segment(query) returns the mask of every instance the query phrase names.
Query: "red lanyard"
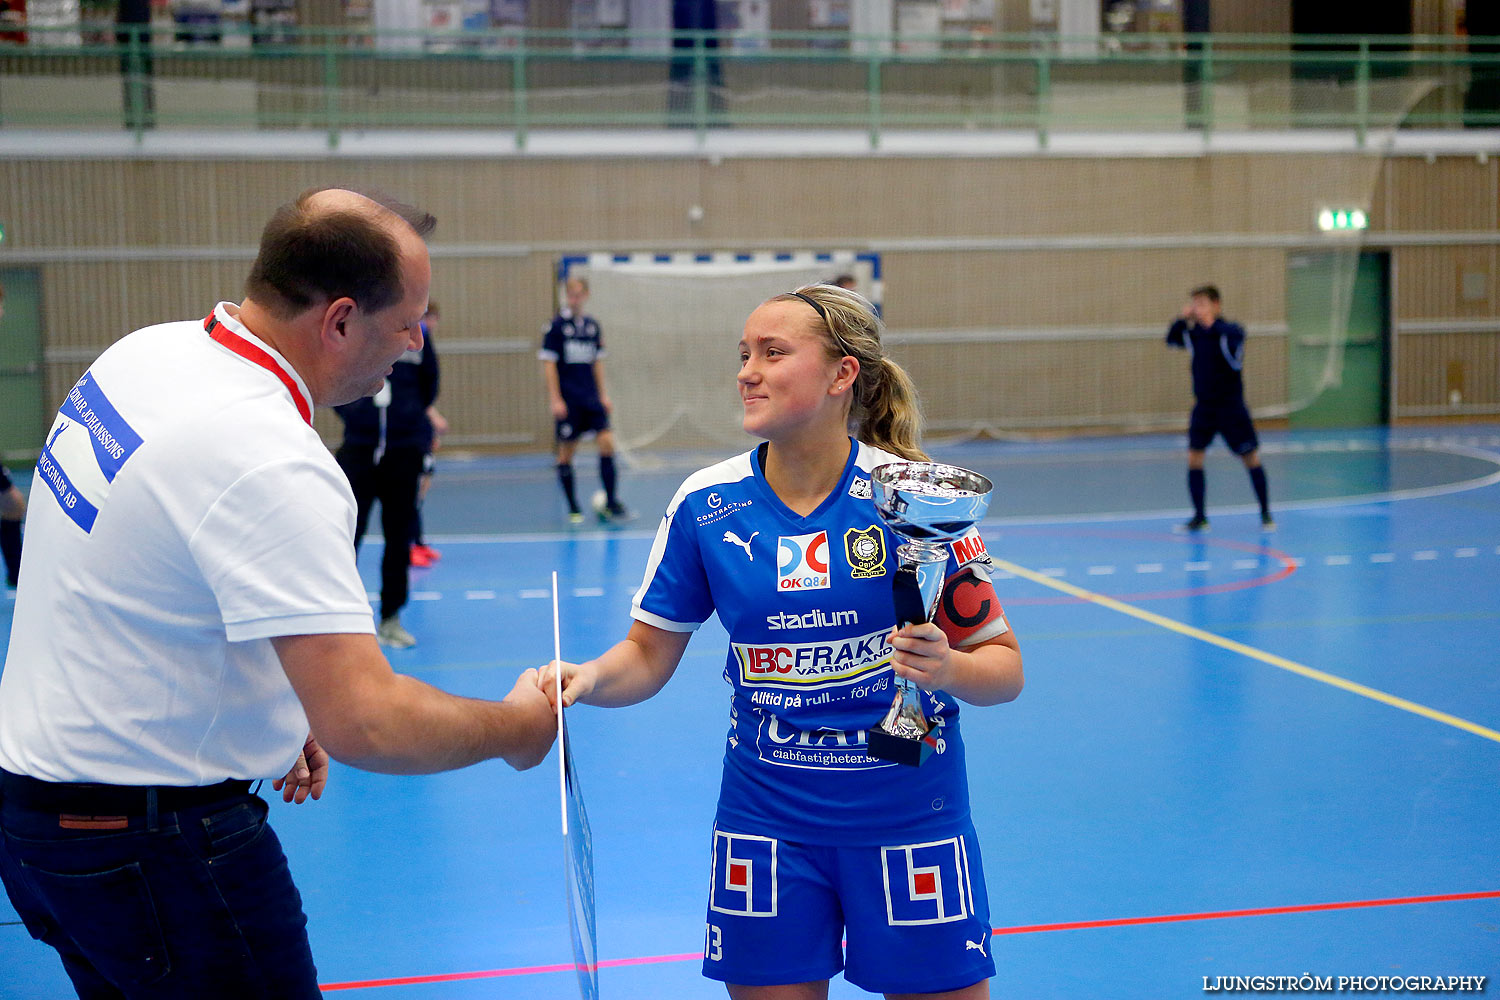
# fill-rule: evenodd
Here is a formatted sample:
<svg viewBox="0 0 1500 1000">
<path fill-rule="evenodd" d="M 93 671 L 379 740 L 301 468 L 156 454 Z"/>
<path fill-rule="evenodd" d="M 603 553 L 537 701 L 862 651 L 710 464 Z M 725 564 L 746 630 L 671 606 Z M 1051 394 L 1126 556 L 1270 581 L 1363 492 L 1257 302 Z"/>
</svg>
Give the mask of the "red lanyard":
<svg viewBox="0 0 1500 1000">
<path fill-rule="evenodd" d="M 310 404 L 293 377 L 268 352 L 247 340 L 219 321 L 213 312 L 204 321 L 205 329 L 213 340 L 245 359 L 265 369 L 277 377 L 288 390 L 302 418 L 311 426 L 312 416 Z"/>
</svg>

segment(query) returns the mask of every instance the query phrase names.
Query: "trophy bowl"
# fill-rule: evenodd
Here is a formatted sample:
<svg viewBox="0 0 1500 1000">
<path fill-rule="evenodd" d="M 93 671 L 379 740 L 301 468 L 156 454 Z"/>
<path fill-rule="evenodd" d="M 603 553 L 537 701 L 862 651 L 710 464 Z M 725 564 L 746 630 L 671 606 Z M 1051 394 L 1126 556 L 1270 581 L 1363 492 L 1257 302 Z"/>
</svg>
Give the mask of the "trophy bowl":
<svg viewBox="0 0 1500 1000">
<path fill-rule="evenodd" d="M 938 546 L 956 540 L 983 518 L 989 506 L 993 485 L 989 479 L 973 471 L 942 463 L 902 462 L 877 466 L 871 475 L 873 497 L 879 514 L 893 532 L 909 542 Z"/>
</svg>

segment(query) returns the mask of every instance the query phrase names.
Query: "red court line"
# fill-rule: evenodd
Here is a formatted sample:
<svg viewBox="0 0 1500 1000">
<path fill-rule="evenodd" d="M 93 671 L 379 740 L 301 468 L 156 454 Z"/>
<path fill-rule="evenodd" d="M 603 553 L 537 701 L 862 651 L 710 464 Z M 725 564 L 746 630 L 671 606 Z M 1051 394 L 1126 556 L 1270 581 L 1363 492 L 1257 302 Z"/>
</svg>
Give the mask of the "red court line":
<svg viewBox="0 0 1500 1000">
<path fill-rule="evenodd" d="M 1148 925 L 1237 918 L 1490 899 L 1500 899 L 1500 890 L 1489 891 L 1293 905 L 1285 906 L 1030 925 L 991 929 L 994 936 Z M 323 984 L 320 988 L 323 992 L 519 976 L 575 971 L 573 962 L 503 969 Z M 700 952 L 680 954 L 601 960 L 597 964 L 600 969 L 696 960 L 702 957 Z"/>
<path fill-rule="evenodd" d="M 1478 892 L 1296 905 L 1248 909 L 1057 923 L 993 929 L 992 934 L 1001 935 L 1160 924 L 1194 921 L 1319 912 L 1379 907 L 1488 899 L 1500 899 L 1500 891 Z"/>
<path fill-rule="evenodd" d="M 320 985 L 320 991 L 326 992 L 394 986 L 521 976 L 561 972 L 574 972 L 577 968 L 574 963 L 555 964 L 458 973 L 438 974 L 327 984 Z M 702 953 L 693 953 L 600 960 L 597 964 L 599 969 L 676 962 L 701 959 Z"/>
</svg>

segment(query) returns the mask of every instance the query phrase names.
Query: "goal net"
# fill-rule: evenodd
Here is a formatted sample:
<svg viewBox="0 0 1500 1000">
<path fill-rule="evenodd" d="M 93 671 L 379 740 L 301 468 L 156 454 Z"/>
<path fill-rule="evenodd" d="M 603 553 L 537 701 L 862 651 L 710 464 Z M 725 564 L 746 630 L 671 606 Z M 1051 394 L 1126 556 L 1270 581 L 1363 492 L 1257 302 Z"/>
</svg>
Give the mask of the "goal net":
<svg viewBox="0 0 1500 1000">
<path fill-rule="evenodd" d="M 604 381 L 613 406 L 611 421 L 618 443 L 639 462 L 652 452 L 681 451 L 726 454 L 751 447 L 755 441 L 742 431 L 736 380 L 739 363 L 737 346 L 747 316 L 772 295 L 846 274 L 854 276 L 857 290 L 879 305 L 880 263 L 877 254 L 810 252 L 758 253 L 595 255 L 563 258 L 558 267 L 559 296 L 567 278 L 584 276 L 589 284 L 588 312 L 599 320 L 606 352 Z"/>
</svg>

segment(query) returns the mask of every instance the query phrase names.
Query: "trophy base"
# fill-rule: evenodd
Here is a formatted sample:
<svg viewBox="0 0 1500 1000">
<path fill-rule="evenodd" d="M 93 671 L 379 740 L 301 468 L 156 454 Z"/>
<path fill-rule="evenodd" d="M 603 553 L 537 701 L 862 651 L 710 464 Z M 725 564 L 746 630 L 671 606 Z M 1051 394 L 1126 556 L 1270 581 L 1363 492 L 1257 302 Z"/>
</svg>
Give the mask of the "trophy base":
<svg viewBox="0 0 1500 1000">
<path fill-rule="evenodd" d="M 927 760 L 935 748 L 937 742 L 931 733 L 918 738 L 896 736 L 874 727 L 867 731 L 867 751 L 870 757 L 910 766 L 919 766 Z"/>
</svg>

